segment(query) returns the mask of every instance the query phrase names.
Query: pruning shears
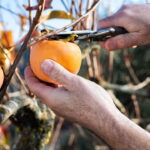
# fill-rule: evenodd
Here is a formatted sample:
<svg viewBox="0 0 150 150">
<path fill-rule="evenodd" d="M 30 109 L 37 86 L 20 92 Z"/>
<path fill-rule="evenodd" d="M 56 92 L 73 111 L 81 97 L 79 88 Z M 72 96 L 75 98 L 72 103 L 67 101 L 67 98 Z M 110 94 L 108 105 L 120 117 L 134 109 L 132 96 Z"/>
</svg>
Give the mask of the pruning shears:
<svg viewBox="0 0 150 150">
<path fill-rule="evenodd" d="M 54 39 L 61 38 L 65 38 L 73 34 L 77 35 L 76 40 L 85 40 L 89 39 L 93 41 L 104 41 L 112 37 L 122 34 L 128 33 L 128 31 L 122 27 L 109 27 L 111 28 L 100 29 L 96 31 L 86 30 L 72 31 L 68 31 L 60 32 L 50 38 Z"/>
</svg>

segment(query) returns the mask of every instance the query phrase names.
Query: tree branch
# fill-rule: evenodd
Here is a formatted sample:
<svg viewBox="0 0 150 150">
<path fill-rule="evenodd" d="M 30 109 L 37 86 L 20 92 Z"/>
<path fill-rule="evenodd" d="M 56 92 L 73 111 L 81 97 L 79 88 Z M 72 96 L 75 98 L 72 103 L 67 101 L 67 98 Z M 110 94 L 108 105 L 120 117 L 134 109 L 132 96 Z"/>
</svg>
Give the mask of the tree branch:
<svg viewBox="0 0 150 150">
<path fill-rule="evenodd" d="M 54 35 L 65 30 L 66 29 L 75 25 L 80 22 L 80 21 L 84 19 L 93 11 L 94 11 L 99 4 L 100 2 L 100 0 L 96 0 L 91 7 L 87 12 L 88 13 L 86 13 L 78 19 L 74 21 L 70 24 L 62 28 L 57 30 L 50 33 L 48 33 L 39 37 L 32 40 L 28 45 L 29 46 L 31 46 L 37 42 L 46 38 Z"/>
<path fill-rule="evenodd" d="M 40 17 L 44 8 L 45 2 L 45 0 L 40 0 L 38 9 L 35 17 L 32 24 L 30 29 L 26 37 L 24 42 L 21 47 L 19 51 L 13 64 L 10 69 L 9 73 L 5 78 L 3 85 L 0 91 L 0 98 L 2 99 L 4 95 L 9 84 L 12 77 L 19 62 L 23 54 L 27 47 L 28 41 L 29 41 L 32 34 L 34 30 L 38 24 L 40 19 Z"/>
<path fill-rule="evenodd" d="M 135 90 L 131 88 L 127 85 L 122 85 L 112 84 L 104 81 L 104 82 L 100 84 L 102 86 L 107 89 L 115 90 L 121 92 L 129 94 L 131 94 L 144 97 L 149 97 L 150 96 L 149 93 L 143 90 Z"/>
</svg>

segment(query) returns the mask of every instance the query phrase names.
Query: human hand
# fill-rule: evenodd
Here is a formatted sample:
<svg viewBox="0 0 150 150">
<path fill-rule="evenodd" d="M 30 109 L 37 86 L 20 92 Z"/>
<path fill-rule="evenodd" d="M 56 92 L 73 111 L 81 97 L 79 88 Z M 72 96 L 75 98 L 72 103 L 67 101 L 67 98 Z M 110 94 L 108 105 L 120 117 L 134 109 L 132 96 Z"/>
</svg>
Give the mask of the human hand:
<svg viewBox="0 0 150 150">
<path fill-rule="evenodd" d="M 46 60 L 42 63 L 41 67 L 44 73 L 49 76 L 53 80 L 59 82 L 62 86 L 57 88 L 51 87 L 41 82 L 36 78 L 32 72 L 30 67 L 27 68 L 25 72 L 25 77 L 28 85 L 32 92 L 36 95 L 49 107 L 58 115 L 62 116 L 66 119 L 76 122 L 89 129 L 99 136 L 106 142 L 114 149 L 119 150 L 125 150 L 129 149 L 136 150 L 140 150 L 144 148 L 145 150 L 149 150 L 150 145 L 149 142 L 150 138 L 150 134 L 146 133 L 143 129 L 139 127 L 128 119 L 117 110 L 110 97 L 106 91 L 101 87 L 92 82 L 82 78 L 69 72 L 61 66 L 55 62 L 51 60 Z"/>
<path fill-rule="evenodd" d="M 114 26 L 120 26 L 125 28 L 129 33 L 116 36 L 116 37 L 111 38 L 104 42 L 100 42 L 102 43 L 100 44 L 108 50 L 114 50 L 132 47 L 136 45 L 145 45 L 150 44 L 150 14 L 149 16 L 150 10 L 150 5 L 148 4 L 140 4 L 138 5 L 126 5 L 121 8 L 118 12 L 111 16 L 106 18 L 99 21 L 99 28 L 106 28 Z"/>
<path fill-rule="evenodd" d="M 61 66 L 55 62 L 51 60 L 46 60 L 42 63 L 41 68 L 42 68 L 44 73 L 49 76 L 52 80 L 59 82 L 62 86 L 57 88 L 52 87 L 45 84 L 41 82 L 36 78 L 32 72 L 30 67 L 27 68 L 25 72 L 25 77 L 28 85 L 31 91 L 40 98 L 42 102 L 43 102 L 55 112 L 56 114 L 61 116 L 69 120 L 79 123 L 84 126 L 90 129 L 95 129 L 97 125 L 97 121 L 98 119 L 101 123 L 107 120 L 108 116 L 110 116 L 117 110 L 110 97 L 106 91 L 101 87 L 92 82 L 69 72 Z"/>
</svg>

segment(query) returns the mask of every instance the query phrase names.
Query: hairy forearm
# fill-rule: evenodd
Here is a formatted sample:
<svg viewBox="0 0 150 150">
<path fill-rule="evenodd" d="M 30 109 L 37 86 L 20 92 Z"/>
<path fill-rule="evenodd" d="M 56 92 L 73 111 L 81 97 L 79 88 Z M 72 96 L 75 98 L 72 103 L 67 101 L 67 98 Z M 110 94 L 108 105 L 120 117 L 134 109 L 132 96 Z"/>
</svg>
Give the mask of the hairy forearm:
<svg viewBox="0 0 150 150">
<path fill-rule="evenodd" d="M 112 111 L 111 115 L 110 112 L 106 113 L 103 114 L 105 115 L 101 118 L 97 119 L 97 122 L 95 128 L 92 129 L 96 130 L 94 132 L 104 140 L 109 146 L 115 150 L 150 150 L 150 134 L 135 124 L 126 117 L 119 112 L 118 111 L 114 113 Z"/>
</svg>

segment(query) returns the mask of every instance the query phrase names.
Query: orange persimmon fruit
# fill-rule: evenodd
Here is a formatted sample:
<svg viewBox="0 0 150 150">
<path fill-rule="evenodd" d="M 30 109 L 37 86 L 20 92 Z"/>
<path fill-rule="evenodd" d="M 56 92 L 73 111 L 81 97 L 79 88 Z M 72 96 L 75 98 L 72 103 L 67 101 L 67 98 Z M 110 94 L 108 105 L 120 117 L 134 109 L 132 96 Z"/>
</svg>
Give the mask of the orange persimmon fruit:
<svg viewBox="0 0 150 150">
<path fill-rule="evenodd" d="M 81 64 L 82 57 L 81 56 L 81 51 L 78 45 L 74 43 L 70 42 L 59 41 L 55 40 L 44 40 L 36 43 L 31 47 L 30 56 L 30 65 L 32 70 L 36 77 L 43 81 L 55 84 L 60 84 L 52 80 L 46 75 L 42 72 L 41 67 L 41 63 L 46 59 L 50 59 L 54 61 L 55 61 L 61 65 L 66 69 L 72 73 L 75 74 L 77 74 L 80 68 Z"/>
<path fill-rule="evenodd" d="M 2 68 L 0 66 L 0 89 L 2 85 L 4 80 L 4 74 Z"/>
</svg>

